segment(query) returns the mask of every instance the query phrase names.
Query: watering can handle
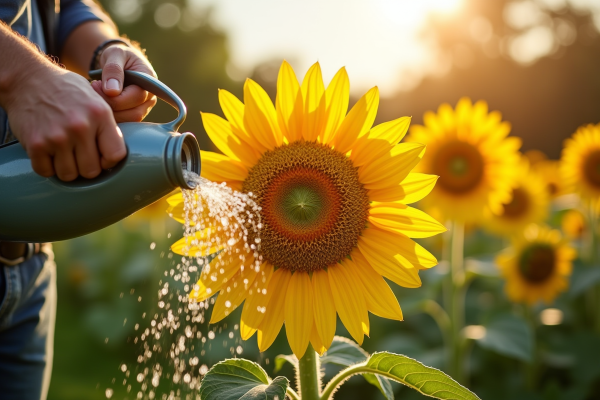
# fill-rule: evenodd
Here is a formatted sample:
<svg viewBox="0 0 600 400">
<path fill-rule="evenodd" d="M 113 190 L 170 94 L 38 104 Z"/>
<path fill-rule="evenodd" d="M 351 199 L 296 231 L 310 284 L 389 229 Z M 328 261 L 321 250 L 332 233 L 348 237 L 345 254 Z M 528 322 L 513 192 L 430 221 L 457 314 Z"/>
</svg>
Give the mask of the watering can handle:
<svg viewBox="0 0 600 400">
<path fill-rule="evenodd" d="M 135 85 L 155 95 L 172 106 L 178 111 L 178 115 L 176 119 L 163 125 L 170 131 L 176 132 L 185 120 L 187 113 L 186 107 L 182 100 L 177 95 L 176 93 L 156 78 L 144 73 L 136 71 L 126 70 L 124 73 L 124 86 Z M 101 80 L 102 76 L 102 69 L 89 71 L 90 78 L 94 80 Z"/>
</svg>

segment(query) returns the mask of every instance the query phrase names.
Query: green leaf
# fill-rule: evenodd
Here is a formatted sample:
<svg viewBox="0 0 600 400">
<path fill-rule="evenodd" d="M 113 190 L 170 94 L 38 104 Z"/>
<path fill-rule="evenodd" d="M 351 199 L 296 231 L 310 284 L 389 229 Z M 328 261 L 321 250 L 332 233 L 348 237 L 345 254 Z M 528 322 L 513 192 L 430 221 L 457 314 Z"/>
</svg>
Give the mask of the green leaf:
<svg viewBox="0 0 600 400">
<path fill-rule="evenodd" d="M 369 357 L 369 354 L 354 342 L 346 338 L 338 336 L 335 336 L 330 348 L 324 353 L 320 360 L 322 365 L 325 364 L 333 364 L 345 367 L 364 361 Z"/>
<path fill-rule="evenodd" d="M 327 351 L 321 358 L 321 364 L 333 364 L 346 367 L 368 360 L 369 354 L 354 342 L 344 337 L 335 336 L 333 341 L 330 347 Z M 371 384 L 377 387 L 381 392 L 384 397 L 388 400 L 394 400 L 393 390 L 389 381 L 383 377 L 371 374 L 364 374 L 363 377 Z"/>
<path fill-rule="evenodd" d="M 294 355 L 278 355 L 275 359 L 275 363 L 273 372 L 276 373 L 280 371 L 283 366 L 286 362 L 290 363 L 295 369 L 298 365 L 298 360 L 296 356 Z"/>
<path fill-rule="evenodd" d="M 377 387 L 383 395 L 385 399 L 390 400 L 394 400 L 394 394 L 393 389 L 389 380 L 382 376 L 374 374 L 367 373 L 362 375 L 367 382 Z"/>
<path fill-rule="evenodd" d="M 476 342 L 484 348 L 497 352 L 501 354 L 528 362 L 532 361 L 533 349 L 533 335 L 530 327 L 523 319 L 511 314 L 507 314 L 496 318 L 486 325 L 485 336 Z"/>
<path fill-rule="evenodd" d="M 284 400 L 289 383 L 288 379 L 284 377 L 278 377 L 271 381 L 265 371 L 257 363 L 242 359 L 230 359 L 215 364 L 208 372 L 204 378 L 200 387 L 199 392 L 201 400 L 273 400 L 277 399 Z"/>
<path fill-rule="evenodd" d="M 439 399 L 448 400 L 479 400 L 479 397 L 455 381 L 450 377 L 442 372 L 434 368 L 428 367 L 417 361 L 408 357 L 386 352 L 379 352 L 372 355 L 367 361 L 364 368 L 360 369 L 364 371 L 381 375 L 410 387 L 425 395 Z"/>
</svg>

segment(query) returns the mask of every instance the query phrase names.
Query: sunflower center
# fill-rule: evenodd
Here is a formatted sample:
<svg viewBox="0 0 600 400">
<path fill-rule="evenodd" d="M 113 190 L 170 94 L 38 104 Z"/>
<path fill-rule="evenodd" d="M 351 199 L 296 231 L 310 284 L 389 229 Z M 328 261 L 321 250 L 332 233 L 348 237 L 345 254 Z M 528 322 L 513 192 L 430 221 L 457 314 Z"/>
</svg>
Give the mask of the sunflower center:
<svg viewBox="0 0 600 400">
<path fill-rule="evenodd" d="M 519 218 L 520 217 L 527 213 L 530 203 L 529 197 L 527 195 L 526 191 L 521 188 L 517 188 L 513 190 L 512 196 L 513 194 L 512 200 L 508 203 L 503 205 L 504 210 L 502 216 L 503 217 L 511 219 Z"/>
<path fill-rule="evenodd" d="M 476 188 L 480 183 L 484 174 L 484 161 L 478 149 L 471 144 L 459 141 L 452 141 L 442 146 L 434 157 L 433 168 L 435 174 L 439 175 L 438 186 L 451 193 L 458 194 L 464 194 Z"/>
<path fill-rule="evenodd" d="M 243 192 L 253 192 L 255 200 L 262 209 L 264 226 L 261 231 L 261 253 L 264 259 L 276 267 L 296 271 L 311 271 L 325 268 L 336 263 L 348 255 L 356 245 L 360 234 L 364 228 L 368 217 L 369 201 L 366 190 L 359 181 L 357 170 L 346 156 L 326 146 L 312 142 L 298 141 L 288 145 L 283 145 L 265 153 L 252 169 L 243 184 Z"/>
<path fill-rule="evenodd" d="M 584 165 L 584 175 L 590 184 L 597 187 L 600 187 L 600 150 L 595 150 L 588 155 L 585 160 Z"/>
<path fill-rule="evenodd" d="M 544 244 L 534 244 L 524 250 L 521 255 L 519 261 L 519 268 L 522 275 L 526 280 L 532 283 L 542 283 L 550 277 L 554 271 L 556 262 L 554 249 L 550 245 Z"/>
</svg>

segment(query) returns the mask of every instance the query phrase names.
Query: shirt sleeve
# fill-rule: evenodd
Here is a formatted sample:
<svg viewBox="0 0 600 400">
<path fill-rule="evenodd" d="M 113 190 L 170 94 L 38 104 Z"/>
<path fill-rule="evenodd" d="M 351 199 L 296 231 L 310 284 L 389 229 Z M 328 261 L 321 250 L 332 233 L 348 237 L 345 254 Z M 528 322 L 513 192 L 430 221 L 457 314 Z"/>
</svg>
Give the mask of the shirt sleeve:
<svg viewBox="0 0 600 400">
<path fill-rule="evenodd" d="M 80 25 L 85 22 L 92 21 L 99 21 L 110 22 L 109 18 L 98 5 L 91 0 L 60 0 L 60 8 L 57 38 L 57 43 L 59 54 L 67 39 L 71 32 Z"/>
</svg>

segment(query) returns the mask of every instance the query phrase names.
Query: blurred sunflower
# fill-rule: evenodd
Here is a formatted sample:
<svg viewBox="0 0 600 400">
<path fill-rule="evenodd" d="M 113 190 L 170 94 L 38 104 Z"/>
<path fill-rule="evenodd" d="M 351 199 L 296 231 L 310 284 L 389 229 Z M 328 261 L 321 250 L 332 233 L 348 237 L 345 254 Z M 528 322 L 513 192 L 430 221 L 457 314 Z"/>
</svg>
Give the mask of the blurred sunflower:
<svg viewBox="0 0 600 400">
<path fill-rule="evenodd" d="M 579 194 L 584 201 L 588 201 L 597 202 L 600 197 L 600 124 L 596 125 L 589 125 L 579 128 L 571 138 L 565 140 L 561 160 L 561 170 L 563 179 L 568 188 Z"/>
<path fill-rule="evenodd" d="M 252 268 L 252 260 L 237 259 L 211 267 L 218 257 L 205 267 L 190 297 L 200 302 L 218 293 L 210 323 L 219 322 L 244 302 L 240 327 L 242 339 L 247 340 L 257 331 L 259 350 L 264 351 L 272 344 L 284 324 L 291 349 L 298 358 L 302 357 L 310 343 L 321 354 L 331 345 L 336 330 L 336 312 L 356 342 L 362 343 L 364 334 L 369 334 L 369 312 L 385 318 L 403 320 L 402 312 L 396 298 L 384 277 L 404 287 L 420 287 L 419 270 L 437 265 L 435 257 L 411 239 L 432 236 L 446 230 L 443 226 L 426 214 L 407 205 L 420 200 L 432 190 L 438 177 L 410 172 L 424 154 L 424 144 L 398 144 L 407 131 L 410 119 L 402 118 L 373 127 L 380 96 L 376 87 L 367 92 L 346 115 L 349 101 L 349 79 L 343 67 L 325 90 L 318 62 L 310 68 L 300 86 L 291 65 L 284 61 L 279 72 L 275 107 L 263 88 L 249 78 L 244 84 L 244 104 L 226 90 L 219 91 L 220 103 L 227 120 L 213 114 L 202 113 L 203 122 L 210 139 L 224 155 L 202 151 L 202 176 L 254 195 L 254 199 L 262 209 L 261 254 L 263 258 L 262 269 Z M 177 218 L 180 199 L 170 198 L 171 213 Z M 184 253 L 184 238 L 172 246 L 175 252 Z"/>
<path fill-rule="evenodd" d="M 506 281 L 505 291 L 512 301 L 533 304 L 540 300 L 550 303 L 559 293 L 566 290 L 568 286 L 568 280 L 572 270 L 572 261 L 576 256 L 576 252 L 561 236 L 559 231 L 532 224 L 525 231 L 522 236 L 514 239 L 511 247 L 497 256 L 496 261 Z"/>
<path fill-rule="evenodd" d="M 524 151 L 523 155 L 529 160 L 531 166 L 534 167 L 539 163 L 547 160 L 547 157 L 545 153 L 539 150 L 535 149 L 532 150 Z"/>
<path fill-rule="evenodd" d="M 438 113 L 428 112 L 424 115 L 424 125 L 412 126 L 406 142 L 427 144 L 428 152 L 416 170 L 441 176 L 433 192 L 422 203 L 424 208 L 433 213 L 439 212 L 446 218 L 466 222 L 479 221 L 488 210 L 497 215 L 502 212 L 502 205 L 509 202 L 516 175 L 518 170 L 520 139 L 515 137 L 507 137 L 510 130 L 510 123 L 502 122 L 500 112 L 488 112 L 487 102 L 481 101 L 474 104 L 467 98 L 462 98 L 454 110 L 449 104 L 443 104 L 438 108 Z"/>
<path fill-rule="evenodd" d="M 517 186 L 512 189 L 512 195 L 510 201 L 502 205 L 502 211 L 500 215 L 496 215 L 488 213 L 484 221 L 485 228 L 491 232 L 509 237 L 522 232 L 525 227 L 532 223 L 540 223 L 544 221 L 548 215 L 549 197 L 547 192 L 545 183 L 538 174 L 531 169 L 529 165 L 529 161 L 523 157 L 519 167 L 519 171 L 516 181 Z"/>
<path fill-rule="evenodd" d="M 546 190 L 552 200 L 553 199 L 568 193 L 566 189 L 560 173 L 560 165 L 559 161 L 553 160 L 545 160 L 533 165 L 533 170 L 538 173 L 543 180 L 546 186 Z"/>
<path fill-rule="evenodd" d="M 577 240 L 582 238 L 586 229 L 586 220 L 584 215 L 578 210 L 572 209 L 564 213 L 561 220 L 561 228 L 562 230 L 568 238 Z"/>
</svg>

